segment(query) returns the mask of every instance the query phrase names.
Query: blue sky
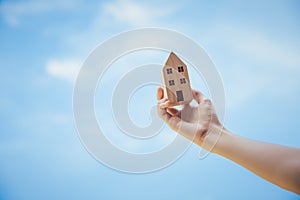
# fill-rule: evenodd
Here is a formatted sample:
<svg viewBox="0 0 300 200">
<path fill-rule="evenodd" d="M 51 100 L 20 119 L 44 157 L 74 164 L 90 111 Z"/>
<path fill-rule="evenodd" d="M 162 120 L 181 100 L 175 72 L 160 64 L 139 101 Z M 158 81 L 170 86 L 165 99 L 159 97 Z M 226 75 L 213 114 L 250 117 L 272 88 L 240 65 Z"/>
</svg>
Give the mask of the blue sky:
<svg viewBox="0 0 300 200">
<path fill-rule="evenodd" d="M 216 65 L 223 79 L 226 96 L 226 114 L 225 125 L 229 130 L 246 137 L 300 148 L 299 132 L 298 128 L 300 107 L 299 103 L 300 95 L 300 29 L 299 12 L 300 6 L 298 1 L 219 1 L 124 1 L 61 1 L 0 1 L 0 86 L 1 90 L 0 107 L 0 199 L 84 199 L 199 199 L 203 200 L 226 199 L 299 199 L 296 195 L 274 186 L 239 166 L 213 153 L 203 160 L 198 159 L 199 148 L 193 145 L 178 161 L 164 169 L 150 174 L 136 175 L 117 172 L 106 167 L 94 160 L 83 147 L 77 135 L 72 112 L 72 100 L 73 84 L 81 64 L 93 49 L 100 43 L 120 32 L 142 27 L 158 27 L 176 30 L 192 38 L 204 47 Z M 145 88 L 135 95 L 135 99 L 138 109 L 130 105 L 132 118 L 141 124 L 146 123 L 149 117 L 144 115 L 155 102 L 155 86 Z M 140 62 L 149 62 L 153 58 L 157 62 L 164 62 L 166 57 L 154 53 Z M 126 139 L 119 140 L 116 133 L 111 139 L 125 148 L 132 148 Z M 105 79 L 116 81 L 121 71 L 111 70 Z M 99 119 L 106 107 L 100 103 L 96 105 Z M 192 86 L 201 89 L 202 83 L 192 79 Z M 120 62 L 129 65 L 138 64 L 129 59 Z M 166 129 L 167 138 L 175 135 Z M 114 126 L 112 122 L 107 124 L 108 129 Z M 142 102 L 146 94 L 148 101 Z M 151 143 L 147 142 L 147 147 L 151 148 Z M 112 128 L 114 134 L 117 128 Z"/>
</svg>

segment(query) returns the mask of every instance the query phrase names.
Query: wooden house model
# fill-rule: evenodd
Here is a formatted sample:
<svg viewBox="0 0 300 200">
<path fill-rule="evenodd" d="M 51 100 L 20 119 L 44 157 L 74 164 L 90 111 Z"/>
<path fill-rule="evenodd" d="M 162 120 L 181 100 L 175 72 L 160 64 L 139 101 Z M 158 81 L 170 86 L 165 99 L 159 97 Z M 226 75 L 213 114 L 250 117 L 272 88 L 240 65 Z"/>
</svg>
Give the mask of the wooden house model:
<svg viewBox="0 0 300 200">
<path fill-rule="evenodd" d="M 186 104 L 192 101 L 192 99 L 193 99 L 191 90 L 190 81 L 186 64 L 181 60 L 180 59 L 175 53 L 171 52 L 162 70 L 162 73 L 163 83 L 165 87 L 164 92 L 164 96 L 168 98 L 171 104 L 171 106 L 176 106 L 182 104 Z"/>
</svg>

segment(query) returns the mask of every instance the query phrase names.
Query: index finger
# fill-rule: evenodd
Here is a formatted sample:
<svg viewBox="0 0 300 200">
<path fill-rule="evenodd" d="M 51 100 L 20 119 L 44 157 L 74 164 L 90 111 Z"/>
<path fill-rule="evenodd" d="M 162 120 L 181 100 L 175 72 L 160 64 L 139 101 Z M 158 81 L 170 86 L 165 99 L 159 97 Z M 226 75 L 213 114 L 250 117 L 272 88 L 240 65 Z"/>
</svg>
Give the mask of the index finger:
<svg viewBox="0 0 300 200">
<path fill-rule="evenodd" d="M 192 91 L 193 99 L 199 104 L 207 99 L 207 97 L 205 96 L 199 91 L 192 89 Z"/>
</svg>

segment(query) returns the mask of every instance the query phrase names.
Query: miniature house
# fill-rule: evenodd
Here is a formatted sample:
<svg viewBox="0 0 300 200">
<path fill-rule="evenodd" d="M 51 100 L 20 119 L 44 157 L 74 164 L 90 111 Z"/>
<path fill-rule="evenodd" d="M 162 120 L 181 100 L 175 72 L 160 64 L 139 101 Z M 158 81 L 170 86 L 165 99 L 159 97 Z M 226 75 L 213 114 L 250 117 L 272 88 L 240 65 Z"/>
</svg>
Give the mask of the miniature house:
<svg viewBox="0 0 300 200">
<path fill-rule="evenodd" d="M 163 83 L 165 84 L 164 96 L 168 98 L 171 104 L 171 106 L 174 106 L 182 104 L 186 104 L 192 101 L 192 99 L 193 99 L 191 90 L 190 81 L 186 64 L 175 54 L 171 52 L 162 70 Z"/>
</svg>

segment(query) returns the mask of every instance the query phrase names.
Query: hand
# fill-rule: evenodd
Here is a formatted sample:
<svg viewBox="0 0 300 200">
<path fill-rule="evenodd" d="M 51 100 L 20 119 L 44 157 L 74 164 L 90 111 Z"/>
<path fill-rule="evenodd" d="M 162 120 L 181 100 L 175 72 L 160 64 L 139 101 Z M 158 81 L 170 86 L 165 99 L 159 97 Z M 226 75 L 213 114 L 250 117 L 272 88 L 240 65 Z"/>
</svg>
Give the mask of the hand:
<svg viewBox="0 0 300 200">
<path fill-rule="evenodd" d="M 261 177 L 287 190 L 300 194 L 300 149 L 262 142 L 257 141 L 238 136 L 225 129 L 219 121 L 211 102 L 211 101 L 198 91 L 192 89 L 193 98 L 198 104 L 196 107 L 189 104 L 183 105 L 181 110 L 170 107 L 170 103 L 167 98 L 164 98 L 163 88 L 158 88 L 157 94 L 158 104 L 158 114 L 171 128 L 185 137 L 207 150 L 220 155 L 231 160 L 236 163 L 244 167 Z"/>
<path fill-rule="evenodd" d="M 164 95 L 163 88 L 158 88 L 157 92 L 158 106 L 158 114 L 172 129 L 200 146 L 202 146 L 204 140 L 210 131 L 209 130 L 213 127 L 218 127 L 222 128 L 222 126 L 218 119 L 212 104 L 210 100 L 204 96 L 201 92 L 192 89 L 193 99 L 199 104 L 196 107 L 189 104 L 182 105 L 182 109 L 178 110 L 170 106 L 170 102 Z"/>
</svg>

